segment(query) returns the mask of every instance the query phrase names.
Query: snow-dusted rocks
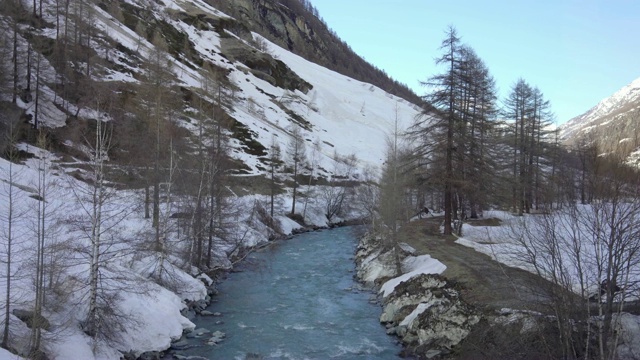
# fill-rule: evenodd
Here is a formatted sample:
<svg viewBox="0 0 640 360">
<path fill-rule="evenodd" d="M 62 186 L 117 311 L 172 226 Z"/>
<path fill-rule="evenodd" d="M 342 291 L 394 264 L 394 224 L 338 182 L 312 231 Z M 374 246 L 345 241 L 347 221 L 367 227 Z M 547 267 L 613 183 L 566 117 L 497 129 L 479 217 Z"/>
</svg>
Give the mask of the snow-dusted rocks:
<svg viewBox="0 0 640 360">
<path fill-rule="evenodd" d="M 468 305 L 461 300 L 458 291 L 442 277 L 438 275 L 446 269 L 445 265 L 427 255 L 414 256 L 416 250 L 405 244 L 400 245 L 403 275 L 394 277 L 395 271 L 393 251 L 385 251 L 379 238 L 368 235 L 361 239 L 356 253 L 357 277 L 366 284 L 379 284 L 383 302 L 383 311 L 379 321 L 388 327 L 387 333 L 397 335 L 406 347 L 409 354 L 419 354 L 431 357 L 446 353 L 453 347 L 461 342 L 470 332 L 473 326 L 480 321 L 481 316 Z M 387 280 L 381 285 L 382 280 Z"/>
<path fill-rule="evenodd" d="M 220 331 L 217 331 L 211 334 L 212 336 L 207 341 L 207 345 L 216 345 L 221 342 L 222 342 L 225 337 L 226 337 L 226 334 Z"/>
<path fill-rule="evenodd" d="M 380 320 L 389 327 L 389 333 L 395 334 L 400 337 L 404 345 L 408 347 L 410 352 L 419 353 L 424 353 L 429 350 L 438 351 L 447 351 L 462 341 L 469 333 L 472 327 L 480 321 L 480 316 L 469 306 L 461 300 L 457 291 L 441 277 L 437 275 L 420 274 L 400 283 L 384 300 L 384 308 Z"/>
<path fill-rule="evenodd" d="M 385 250 L 382 245 L 382 241 L 379 237 L 368 235 L 361 238 L 356 251 L 356 255 L 355 259 L 357 267 L 357 278 L 362 282 L 369 286 L 373 286 L 376 280 L 389 278 L 395 275 L 394 255 L 392 251 Z M 403 258 L 416 252 L 410 245 L 402 243 L 400 247 L 402 251 L 401 257 Z"/>
</svg>

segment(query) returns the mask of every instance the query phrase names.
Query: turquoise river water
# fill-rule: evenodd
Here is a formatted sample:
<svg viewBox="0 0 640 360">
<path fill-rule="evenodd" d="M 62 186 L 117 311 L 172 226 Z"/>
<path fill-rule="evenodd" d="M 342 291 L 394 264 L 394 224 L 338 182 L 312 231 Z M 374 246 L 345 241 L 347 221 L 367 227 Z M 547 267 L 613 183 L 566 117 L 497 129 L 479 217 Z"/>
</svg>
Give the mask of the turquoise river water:
<svg viewBox="0 0 640 360">
<path fill-rule="evenodd" d="M 199 316 L 194 321 L 198 328 L 225 332 L 226 338 L 216 346 L 204 345 L 210 336 L 191 339 L 193 347 L 177 353 L 186 356 L 197 356 L 210 359 L 397 359 L 401 349 L 394 338 L 386 335 L 385 329 L 378 321 L 381 309 L 378 305 L 369 303 L 372 293 L 361 288 L 353 278 L 354 271 L 353 254 L 357 242 L 352 228 L 347 227 L 298 235 L 290 240 L 280 242 L 251 255 L 240 268 L 241 272 L 232 273 L 219 286 L 220 293 L 207 310 L 221 313 L 223 316 Z"/>
</svg>

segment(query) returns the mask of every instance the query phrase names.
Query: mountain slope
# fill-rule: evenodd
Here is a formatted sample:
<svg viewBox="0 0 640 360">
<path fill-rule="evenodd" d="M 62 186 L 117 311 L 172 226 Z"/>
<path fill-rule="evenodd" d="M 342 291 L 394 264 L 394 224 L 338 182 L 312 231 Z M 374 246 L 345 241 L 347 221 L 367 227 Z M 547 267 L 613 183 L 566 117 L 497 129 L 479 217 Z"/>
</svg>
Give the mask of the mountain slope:
<svg viewBox="0 0 640 360">
<path fill-rule="evenodd" d="M 321 19 L 316 8 L 307 0 L 237 0 L 233 1 L 223 0 L 210 0 L 211 4 L 240 20 L 241 26 L 234 26 L 230 30 L 240 37 L 249 30 L 258 33 L 278 45 L 317 64 L 358 80 L 373 84 L 390 93 L 415 103 L 419 103 L 420 99 L 406 84 L 402 84 L 392 79 L 382 70 L 377 68 L 360 57 Z"/>
<path fill-rule="evenodd" d="M 410 124 L 419 112 L 419 108 L 403 99 L 389 94 L 372 85 L 351 79 L 306 60 L 283 49 L 254 33 L 250 33 L 251 40 L 247 41 L 226 30 L 224 24 L 235 21 L 218 10 L 201 1 L 185 2 L 162 1 L 160 5 L 142 0 L 120 3 L 124 16 L 95 7 L 91 17 L 93 24 L 100 33 L 94 40 L 94 48 L 97 56 L 102 58 L 101 69 L 93 71 L 97 81 L 138 85 L 145 72 L 144 64 L 156 49 L 148 33 L 139 34 L 141 28 L 162 27 L 164 40 L 168 43 L 170 68 L 179 87 L 200 93 L 207 80 L 198 64 L 210 64 L 226 74 L 227 87 L 234 91 L 234 99 L 224 110 L 233 118 L 247 127 L 251 141 L 258 141 L 266 150 L 274 137 L 284 149 L 288 141 L 289 130 L 292 125 L 303 125 L 305 138 L 310 142 L 320 141 L 325 159 L 330 160 L 335 152 L 343 155 L 354 154 L 372 166 L 382 162 L 386 135 L 397 117 L 403 126 Z M 49 79 L 41 85 L 38 121 L 48 127 L 63 127 L 70 115 L 76 113 L 88 116 L 92 113 L 90 103 L 86 104 L 70 102 L 54 90 L 58 70 L 48 58 L 42 58 L 41 73 Z M 250 149 L 246 142 L 236 138 L 234 142 L 234 157 L 242 160 L 251 168 L 250 173 L 259 174 L 260 158 L 265 155 L 265 150 Z M 30 102 L 19 103 L 33 119 L 35 109 Z M 43 36 L 54 37 L 53 31 L 43 32 Z M 52 12 L 48 21 L 56 23 Z M 195 131 L 194 127 L 184 123 L 185 127 Z M 333 167 L 328 163 L 322 165 L 327 169 Z"/>
<path fill-rule="evenodd" d="M 601 153 L 615 152 L 625 157 L 640 145 L 640 88 L 640 78 L 638 78 L 598 104 L 585 113 L 572 119 L 560 127 L 560 134 L 566 145 L 574 146 L 582 142 L 593 143 L 596 139 Z"/>
</svg>

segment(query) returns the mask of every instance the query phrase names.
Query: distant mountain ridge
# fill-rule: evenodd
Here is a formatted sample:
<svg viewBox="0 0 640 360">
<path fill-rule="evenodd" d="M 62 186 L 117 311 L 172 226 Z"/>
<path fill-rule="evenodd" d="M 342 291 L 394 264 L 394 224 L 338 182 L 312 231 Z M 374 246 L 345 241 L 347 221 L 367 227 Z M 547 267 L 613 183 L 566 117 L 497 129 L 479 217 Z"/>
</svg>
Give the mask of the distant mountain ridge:
<svg viewBox="0 0 640 360">
<path fill-rule="evenodd" d="M 588 111 L 570 120 L 560 127 L 560 135 L 564 143 L 570 146 L 574 146 L 580 143 L 592 143 L 597 140 L 597 144 L 601 153 L 615 152 L 626 157 L 640 145 L 640 126 L 640 81 L 639 77 L 610 96 L 604 99 Z"/>
</svg>

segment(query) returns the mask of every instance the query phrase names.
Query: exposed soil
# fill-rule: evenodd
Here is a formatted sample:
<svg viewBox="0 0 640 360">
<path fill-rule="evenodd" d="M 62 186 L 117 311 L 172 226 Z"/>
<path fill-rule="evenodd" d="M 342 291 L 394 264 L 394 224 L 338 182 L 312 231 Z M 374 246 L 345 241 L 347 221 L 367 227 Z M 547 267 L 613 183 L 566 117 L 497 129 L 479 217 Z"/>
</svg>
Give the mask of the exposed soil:
<svg viewBox="0 0 640 360">
<path fill-rule="evenodd" d="M 416 249 L 419 254 L 428 254 L 445 264 L 448 269 L 441 275 L 458 284 L 461 289 L 462 298 L 469 304 L 483 310 L 492 310 L 504 308 L 546 311 L 542 305 L 547 298 L 547 291 L 552 285 L 534 274 L 498 263 L 486 255 L 478 252 L 471 248 L 456 244 L 454 236 L 443 236 L 439 234 L 439 227 L 442 222 L 443 217 L 431 217 L 409 223 L 404 227 L 402 240 Z"/>
</svg>

